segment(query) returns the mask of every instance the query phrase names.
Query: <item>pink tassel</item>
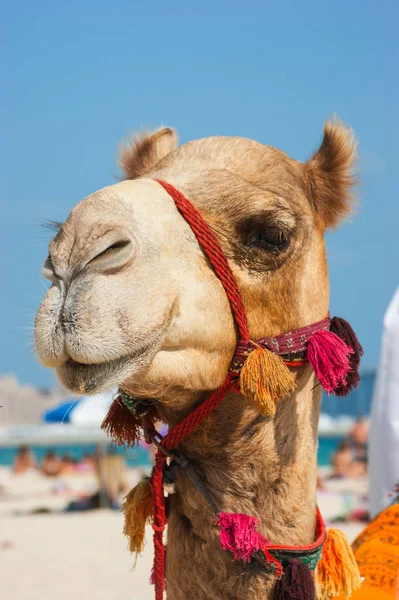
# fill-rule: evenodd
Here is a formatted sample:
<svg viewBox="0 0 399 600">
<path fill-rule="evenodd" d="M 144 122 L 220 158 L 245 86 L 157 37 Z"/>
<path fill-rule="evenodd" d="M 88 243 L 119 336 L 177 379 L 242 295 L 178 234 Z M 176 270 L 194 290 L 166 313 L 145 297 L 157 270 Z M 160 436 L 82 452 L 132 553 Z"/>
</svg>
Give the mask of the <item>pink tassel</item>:
<svg viewBox="0 0 399 600">
<path fill-rule="evenodd" d="M 364 353 L 361 345 L 357 338 L 357 336 L 348 322 L 341 318 L 334 317 L 331 319 L 330 330 L 333 334 L 334 333 L 354 350 L 349 359 L 350 365 L 350 371 L 347 378 L 346 384 L 334 391 L 337 396 L 347 396 L 353 389 L 357 387 L 360 380 L 359 370 L 360 360 Z"/>
<path fill-rule="evenodd" d="M 346 385 L 347 381 L 347 377 L 350 370 L 350 364 L 349 360 L 353 350 L 348 346 L 336 335 L 329 331 L 321 330 L 315 332 L 309 339 L 307 343 L 307 356 L 310 363 L 324 390 L 329 394 Z"/>
<path fill-rule="evenodd" d="M 259 522 L 257 518 L 243 514 L 229 513 L 220 513 L 216 525 L 220 527 L 220 534 L 221 548 L 232 552 L 235 560 L 241 560 L 249 562 L 253 553 L 260 549 L 260 535 L 256 530 L 256 526 Z"/>
</svg>

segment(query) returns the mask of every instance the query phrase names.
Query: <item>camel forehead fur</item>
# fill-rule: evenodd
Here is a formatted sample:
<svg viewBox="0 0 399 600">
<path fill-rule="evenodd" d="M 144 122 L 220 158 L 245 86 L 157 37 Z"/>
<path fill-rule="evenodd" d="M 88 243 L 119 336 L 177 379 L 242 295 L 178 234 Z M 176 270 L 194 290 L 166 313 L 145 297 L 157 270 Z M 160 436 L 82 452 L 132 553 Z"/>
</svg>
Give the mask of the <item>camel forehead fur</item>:
<svg viewBox="0 0 399 600">
<path fill-rule="evenodd" d="M 289 209 L 310 214 L 312 204 L 318 201 L 313 196 L 321 186 L 320 179 L 325 178 L 325 189 L 320 189 L 321 196 L 334 193 L 334 185 L 339 188 L 336 193 L 347 198 L 339 202 L 345 206 L 331 207 L 339 213 L 350 209 L 350 188 L 354 183 L 351 172 L 355 156 L 355 143 L 351 131 L 336 122 L 326 124 L 323 142 L 318 152 L 304 165 L 292 159 L 280 150 L 248 139 L 236 137 L 212 137 L 189 142 L 176 149 L 177 137 L 174 129 L 166 128 L 141 136 L 133 135 L 133 145 L 122 145 L 119 163 L 123 169 L 128 180 L 145 175 L 153 177 L 159 172 L 168 174 L 174 180 L 190 190 L 193 196 L 192 201 L 204 209 L 221 210 L 227 218 L 238 209 L 242 213 L 259 210 L 265 207 L 265 197 L 261 194 L 257 195 L 257 187 L 268 192 L 275 197 L 279 195 L 278 202 L 270 207 L 274 210 L 281 210 L 282 218 L 290 221 Z M 129 189 L 117 184 L 97 192 L 82 202 L 72 211 L 71 218 L 82 219 L 90 229 L 96 221 L 96 231 L 92 234 L 100 236 L 107 226 L 103 220 L 110 222 L 109 215 L 111 210 L 116 221 L 123 219 L 123 204 L 133 196 Z M 158 195 L 153 188 L 147 188 L 147 198 L 156 211 Z M 230 184 L 230 188 L 223 195 L 220 188 Z"/>
<path fill-rule="evenodd" d="M 121 154 L 119 163 L 127 179 L 131 179 L 171 167 L 182 182 L 191 178 L 194 170 L 208 168 L 229 171 L 260 187 L 270 187 L 276 191 L 284 192 L 292 186 L 303 189 L 318 224 L 323 228 L 336 226 L 350 211 L 354 199 L 351 190 L 356 181 L 353 171 L 357 156 L 356 147 L 356 140 L 352 131 L 338 120 L 326 121 L 321 146 L 305 164 L 298 163 L 287 156 L 284 152 L 248 139 L 236 137 L 212 137 L 187 143 L 176 149 L 177 137 L 173 129 L 166 128 L 147 134 L 133 136 L 133 143 L 126 143 L 121 146 Z"/>
</svg>

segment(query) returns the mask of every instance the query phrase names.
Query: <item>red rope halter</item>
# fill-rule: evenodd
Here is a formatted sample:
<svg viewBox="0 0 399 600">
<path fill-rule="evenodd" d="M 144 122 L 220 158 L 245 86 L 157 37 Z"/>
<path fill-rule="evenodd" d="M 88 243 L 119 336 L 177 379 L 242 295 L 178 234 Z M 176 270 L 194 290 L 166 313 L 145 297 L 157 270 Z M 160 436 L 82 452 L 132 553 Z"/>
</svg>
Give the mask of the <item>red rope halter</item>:
<svg viewBox="0 0 399 600">
<path fill-rule="evenodd" d="M 225 290 L 239 331 L 239 336 L 241 340 L 249 341 L 249 329 L 245 310 L 239 289 L 233 274 L 221 247 L 216 237 L 197 209 L 186 199 L 184 195 L 169 184 L 160 180 L 156 180 L 173 199 L 179 211 L 190 226 Z M 166 524 L 164 497 L 162 478 L 166 457 L 159 449 L 156 455 L 156 463 L 150 480 L 153 496 L 153 517 L 154 543 L 155 552 L 154 563 L 155 596 L 157 600 L 163 600 L 165 576 L 165 548 L 163 542 L 163 534 Z M 202 403 L 189 415 L 181 422 L 169 431 L 162 441 L 165 450 L 172 450 L 201 423 L 206 419 L 231 390 L 236 389 L 234 373 L 229 373 L 223 385 Z"/>
<path fill-rule="evenodd" d="M 163 471 L 166 461 L 166 455 L 158 449 L 155 459 L 155 465 L 150 480 L 150 484 L 152 489 L 153 505 L 154 555 L 154 570 L 155 596 L 156 600 L 162 600 L 163 596 L 165 581 L 165 549 L 163 541 L 163 535 L 166 525 L 166 521 L 163 484 Z M 180 442 L 193 431 L 206 419 L 231 390 L 238 390 L 233 376 L 230 372 L 223 385 L 202 403 L 189 415 L 181 422 L 169 431 L 162 441 L 162 445 L 165 450 L 169 451 L 177 447 Z"/>
<path fill-rule="evenodd" d="M 240 335 L 240 339 L 245 340 L 249 340 L 249 329 L 245 310 L 239 289 L 234 276 L 229 265 L 222 249 L 216 237 L 211 229 L 199 212 L 185 196 L 170 184 L 161 180 L 156 180 L 164 188 L 174 201 L 179 211 L 190 226 L 224 288 L 230 304 Z"/>
</svg>

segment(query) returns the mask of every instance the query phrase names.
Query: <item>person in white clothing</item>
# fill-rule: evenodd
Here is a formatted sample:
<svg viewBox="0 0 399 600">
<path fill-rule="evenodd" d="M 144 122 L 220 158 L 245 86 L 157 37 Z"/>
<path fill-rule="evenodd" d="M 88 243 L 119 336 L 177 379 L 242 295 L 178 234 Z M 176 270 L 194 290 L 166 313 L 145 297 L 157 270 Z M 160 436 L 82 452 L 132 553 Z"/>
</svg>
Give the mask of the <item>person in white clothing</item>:
<svg viewBox="0 0 399 600">
<path fill-rule="evenodd" d="M 369 497 L 371 518 L 375 516 L 391 502 L 393 492 L 399 481 L 399 286 L 384 316 L 381 355 L 373 397 L 371 423 L 369 443 L 369 474 L 370 490 Z"/>
</svg>

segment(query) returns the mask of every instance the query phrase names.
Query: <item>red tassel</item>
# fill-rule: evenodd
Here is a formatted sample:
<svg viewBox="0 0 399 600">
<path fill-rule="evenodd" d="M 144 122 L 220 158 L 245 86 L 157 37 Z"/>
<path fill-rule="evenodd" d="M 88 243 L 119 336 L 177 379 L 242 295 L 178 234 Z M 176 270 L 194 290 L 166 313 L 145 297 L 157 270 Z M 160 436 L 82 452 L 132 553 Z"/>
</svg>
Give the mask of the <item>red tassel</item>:
<svg viewBox="0 0 399 600">
<path fill-rule="evenodd" d="M 113 402 L 101 426 L 101 427 L 112 440 L 114 442 L 118 445 L 124 445 L 128 447 L 134 447 L 139 441 L 141 434 L 141 420 L 136 419 L 129 410 L 118 397 Z"/>
<path fill-rule="evenodd" d="M 338 336 L 329 331 L 319 330 L 314 333 L 309 339 L 307 343 L 307 356 L 310 363 L 324 390 L 329 394 L 333 392 L 335 393 L 337 389 L 347 384 L 347 378 L 350 367 L 349 358 L 353 351 L 350 347 L 345 344 Z"/>
<path fill-rule="evenodd" d="M 363 349 L 355 333 L 350 325 L 346 320 L 334 316 L 331 320 L 330 331 L 337 335 L 341 339 L 350 347 L 352 348 L 353 352 L 349 357 L 350 371 L 348 372 L 346 385 L 340 387 L 334 392 L 338 396 L 347 396 L 353 389 L 357 387 L 360 380 L 359 371 L 360 360 L 364 353 Z"/>
<path fill-rule="evenodd" d="M 253 553 L 257 551 L 260 545 L 259 534 L 256 530 L 256 526 L 259 522 L 257 518 L 243 514 L 229 513 L 220 513 L 216 525 L 220 527 L 220 536 L 221 548 L 232 552 L 235 560 L 242 560 L 245 562 L 249 562 Z"/>
<path fill-rule="evenodd" d="M 315 588 L 311 572 L 307 566 L 302 563 L 299 559 L 290 559 L 284 569 L 283 575 L 276 583 L 274 593 L 274 600 L 316 600 L 316 595 Z"/>
</svg>

